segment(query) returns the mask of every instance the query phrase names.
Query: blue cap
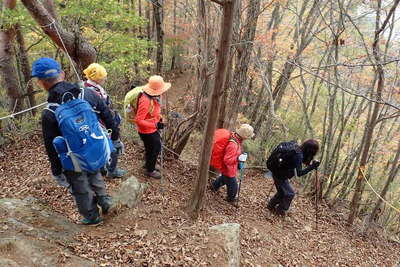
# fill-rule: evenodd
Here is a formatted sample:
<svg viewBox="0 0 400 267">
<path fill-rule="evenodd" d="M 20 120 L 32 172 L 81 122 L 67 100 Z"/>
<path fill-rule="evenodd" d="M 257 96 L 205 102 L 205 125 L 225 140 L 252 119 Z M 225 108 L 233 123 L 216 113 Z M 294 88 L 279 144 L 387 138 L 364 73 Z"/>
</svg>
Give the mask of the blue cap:
<svg viewBox="0 0 400 267">
<path fill-rule="evenodd" d="M 31 77 L 35 77 L 41 79 L 45 79 L 54 77 L 58 76 L 61 72 L 61 67 L 59 63 L 53 59 L 51 58 L 42 57 L 42 58 L 37 59 L 32 65 L 32 70 Z"/>
</svg>

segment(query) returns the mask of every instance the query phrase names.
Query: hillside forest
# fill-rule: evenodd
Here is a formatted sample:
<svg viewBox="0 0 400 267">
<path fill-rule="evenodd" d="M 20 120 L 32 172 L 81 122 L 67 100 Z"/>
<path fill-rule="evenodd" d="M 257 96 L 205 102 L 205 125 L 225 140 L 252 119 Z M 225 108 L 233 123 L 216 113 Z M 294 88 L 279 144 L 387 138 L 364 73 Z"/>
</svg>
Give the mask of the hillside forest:
<svg viewBox="0 0 400 267">
<path fill-rule="evenodd" d="M 344 211 L 343 221 L 365 235 L 375 232 L 400 240 L 400 34 L 400 0 L 126 0 L 2 0 L 0 4 L 0 147 L 40 131 L 40 117 L 47 95 L 30 77 L 32 61 L 40 57 L 51 57 L 60 62 L 69 82 L 78 82 L 84 79 L 83 71 L 90 63 L 97 62 L 104 66 L 108 73 L 106 88 L 116 108 L 121 110 L 125 94 L 132 88 L 145 83 L 151 75 L 158 74 L 173 84 L 163 103 L 163 116 L 168 123 L 164 131 L 163 144 L 168 149 L 165 153 L 169 158 L 191 162 L 196 166 L 191 195 L 185 204 L 192 218 L 197 218 L 208 204 L 203 201 L 209 175 L 208 170 L 213 134 L 216 128 L 234 129 L 244 122 L 254 126 L 255 137 L 245 141 L 244 146 L 249 155 L 247 166 L 250 170 L 264 173 L 266 169 L 265 161 L 277 144 L 283 141 L 295 140 L 299 142 L 312 138 L 319 140 L 321 148 L 317 157 L 321 162 L 317 184 L 313 174 L 298 180 L 301 193 L 312 200 L 316 199 L 334 211 Z M 123 123 L 124 139 L 140 143 L 138 136 L 131 125 Z"/>
</svg>

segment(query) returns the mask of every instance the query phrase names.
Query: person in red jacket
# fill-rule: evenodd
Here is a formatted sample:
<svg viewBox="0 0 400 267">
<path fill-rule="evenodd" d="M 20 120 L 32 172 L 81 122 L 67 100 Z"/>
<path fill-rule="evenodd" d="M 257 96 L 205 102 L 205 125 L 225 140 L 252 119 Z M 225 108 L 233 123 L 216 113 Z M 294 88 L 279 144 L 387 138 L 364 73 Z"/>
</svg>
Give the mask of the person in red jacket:
<svg viewBox="0 0 400 267">
<path fill-rule="evenodd" d="M 238 158 L 242 151 L 242 142 L 246 139 L 254 137 L 254 132 L 253 127 L 248 124 L 242 124 L 239 129 L 232 133 L 231 137 L 224 151 L 223 161 L 223 165 L 220 171 L 221 175 L 217 179 L 212 182 L 211 186 L 213 191 L 217 192 L 221 186 L 226 185 L 227 187 L 227 202 L 234 203 L 238 189 L 238 184 L 236 178 L 237 171 L 239 167 L 238 164 Z"/>
<path fill-rule="evenodd" d="M 159 131 L 165 127 L 160 114 L 161 109 L 160 102 L 160 96 L 171 87 L 171 83 L 165 83 L 161 76 L 156 75 L 150 77 L 147 84 L 143 88 L 143 94 L 140 95 L 138 101 L 138 106 L 135 121 L 139 135 L 144 144 L 145 150 L 145 174 L 156 179 L 160 179 L 161 175 L 159 171 L 155 169 L 157 158 L 161 150 L 161 139 Z"/>
</svg>

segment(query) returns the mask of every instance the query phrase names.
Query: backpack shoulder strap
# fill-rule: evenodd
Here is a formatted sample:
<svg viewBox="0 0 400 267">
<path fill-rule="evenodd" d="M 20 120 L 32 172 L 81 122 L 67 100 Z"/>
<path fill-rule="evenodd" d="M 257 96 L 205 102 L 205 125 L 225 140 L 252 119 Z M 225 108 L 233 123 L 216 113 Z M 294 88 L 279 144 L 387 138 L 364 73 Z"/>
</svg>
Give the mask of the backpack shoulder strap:
<svg viewBox="0 0 400 267">
<path fill-rule="evenodd" d="M 85 94 L 85 90 L 82 86 L 80 89 L 80 92 L 78 96 L 80 99 L 84 100 Z"/>
<path fill-rule="evenodd" d="M 61 105 L 57 103 L 48 103 L 45 109 L 46 110 L 48 110 L 54 114 L 56 109 Z"/>
</svg>

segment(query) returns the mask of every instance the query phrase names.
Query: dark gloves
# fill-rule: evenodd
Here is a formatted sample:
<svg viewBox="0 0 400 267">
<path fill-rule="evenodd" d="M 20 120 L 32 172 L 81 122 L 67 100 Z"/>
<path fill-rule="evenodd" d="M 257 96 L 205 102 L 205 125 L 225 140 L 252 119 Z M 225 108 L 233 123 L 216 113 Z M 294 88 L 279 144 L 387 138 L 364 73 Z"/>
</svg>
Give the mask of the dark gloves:
<svg viewBox="0 0 400 267">
<path fill-rule="evenodd" d="M 319 167 L 320 163 L 321 162 L 317 160 L 313 160 L 312 164 L 311 162 L 311 166 L 313 169 L 317 169 Z"/>
<path fill-rule="evenodd" d="M 116 149 L 118 155 L 122 155 L 124 152 L 124 148 L 125 150 L 124 144 L 119 140 L 114 140 L 113 142 L 112 140 L 114 148 Z"/>
<path fill-rule="evenodd" d="M 158 122 L 156 126 L 157 128 L 157 130 L 161 130 L 164 129 L 164 125 L 165 126 L 163 122 Z"/>
</svg>

